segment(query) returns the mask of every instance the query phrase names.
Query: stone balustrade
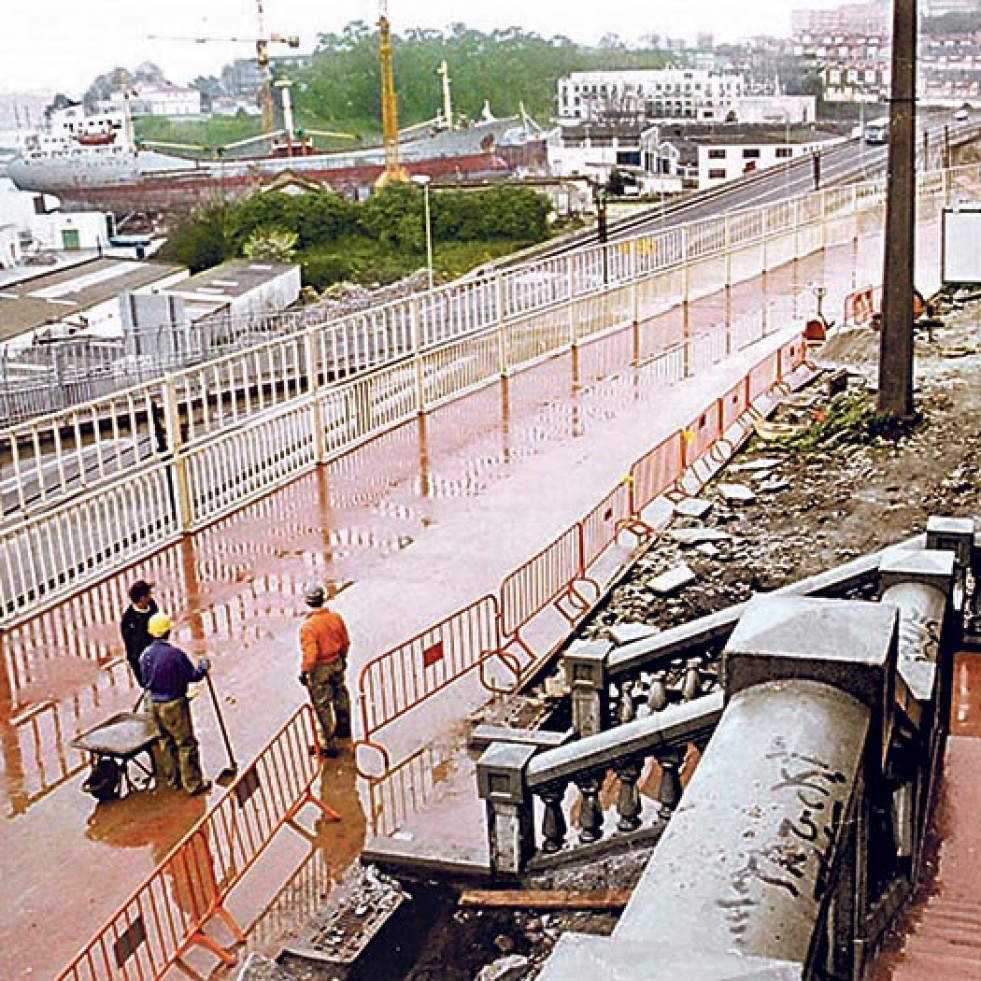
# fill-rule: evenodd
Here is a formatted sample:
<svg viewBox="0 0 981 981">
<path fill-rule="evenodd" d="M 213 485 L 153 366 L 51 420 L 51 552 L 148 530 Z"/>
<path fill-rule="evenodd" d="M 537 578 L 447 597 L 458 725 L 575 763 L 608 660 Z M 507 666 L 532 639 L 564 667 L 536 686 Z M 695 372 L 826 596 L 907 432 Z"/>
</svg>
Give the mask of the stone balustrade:
<svg viewBox="0 0 981 981">
<path fill-rule="evenodd" d="M 710 694 L 559 747 L 544 751 L 535 746 L 495 743 L 484 752 L 477 767 L 479 793 L 486 802 L 491 838 L 491 866 L 496 875 L 515 875 L 527 869 L 549 864 L 547 857 L 595 845 L 605 839 L 630 835 L 633 841 L 658 837 L 682 797 L 682 771 L 692 749 L 703 749 L 722 714 L 722 692 Z M 656 792 L 647 797 L 641 789 L 656 783 Z M 541 813 L 540 829 L 535 828 L 535 813 Z M 604 793 L 615 780 L 616 794 Z"/>
<path fill-rule="evenodd" d="M 923 536 L 712 617 L 616 648 L 606 640 L 576 645 L 565 658 L 577 739 L 555 748 L 491 744 L 478 764 L 478 783 L 486 805 L 493 872 L 507 878 L 629 841 L 657 841 L 655 851 L 612 937 L 563 936 L 541 975 L 542 981 L 576 981 L 597 976 L 673 978 L 686 962 L 706 981 L 752 966 L 770 978 L 860 977 L 869 948 L 881 935 L 916 882 L 947 730 L 955 651 L 960 641 L 979 556 L 973 523 L 966 519 L 932 518 Z M 872 582 L 879 601 L 806 596 Z M 724 643 L 721 659 L 706 657 L 705 650 Z"/>
</svg>

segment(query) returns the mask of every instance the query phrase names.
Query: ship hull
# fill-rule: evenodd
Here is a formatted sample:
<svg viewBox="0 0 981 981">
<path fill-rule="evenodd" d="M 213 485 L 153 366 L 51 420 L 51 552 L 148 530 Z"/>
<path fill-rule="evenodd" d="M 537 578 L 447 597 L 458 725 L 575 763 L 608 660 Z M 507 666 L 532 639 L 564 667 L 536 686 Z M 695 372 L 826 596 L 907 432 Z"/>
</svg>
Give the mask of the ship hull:
<svg viewBox="0 0 981 981">
<path fill-rule="evenodd" d="M 379 149 L 248 160 L 195 161 L 135 148 L 85 149 L 56 158 L 39 154 L 22 158 L 11 164 L 11 177 L 22 190 L 54 194 L 68 207 L 113 211 L 118 214 L 136 211 L 186 214 L 216 200 L 237 200 L 292 174 L 352 197 L 362 197 L 384 172 L 384 157 Z M 409 175 L 423 175 L 444 181 L 508 175 L 513 168 L 496 150 L 505 121 L 497 121 L 494 126 L 478 126 L 467 132 L 438 134 L 432 138 L 405 144 L 399 151 L 403 168 Z"/>
</svg>

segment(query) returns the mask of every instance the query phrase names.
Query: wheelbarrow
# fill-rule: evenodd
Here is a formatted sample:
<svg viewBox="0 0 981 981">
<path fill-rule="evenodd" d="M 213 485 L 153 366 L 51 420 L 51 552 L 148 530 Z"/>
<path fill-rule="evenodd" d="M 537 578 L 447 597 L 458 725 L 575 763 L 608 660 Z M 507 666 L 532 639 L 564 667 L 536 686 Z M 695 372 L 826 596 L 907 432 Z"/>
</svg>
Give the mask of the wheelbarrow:
<svg viewBox="0 0 981 981">
<path fill-rule="evenodd" d="M 89 754 L 90 771 L 81 788 L 101 801 L 112 800 L 134 791 L 149 789 L 156 783 L 156 768 L 152 749 L 161 734 L 151 714 L 136 712 L 123 712 L 115 715 L 91 729 L 76 736 L 71 742 L 72 747 Z"/>
</svg>

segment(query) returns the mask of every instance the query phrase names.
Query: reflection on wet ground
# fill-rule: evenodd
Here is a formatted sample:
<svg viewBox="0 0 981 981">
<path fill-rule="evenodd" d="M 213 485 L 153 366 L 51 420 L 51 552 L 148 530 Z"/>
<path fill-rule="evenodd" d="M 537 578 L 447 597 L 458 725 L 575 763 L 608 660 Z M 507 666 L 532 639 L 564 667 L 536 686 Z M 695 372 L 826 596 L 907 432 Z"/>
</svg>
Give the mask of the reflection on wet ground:
<svg viewBox="0 0 981 981">
<path fill-rule="evenodd" d="M 453 516 L 461 501 L 471 501 L 549 447 L 587 439 L 597 424 L 614 418 L 622 407 L 656 402 L 670 382 L 649 364 L 631 367 L 676 344 L 687 333 L 698 337 L 727 319 L 747 335 L 812 305 L 810 282 L 825 282 L 836 304 L 852 285 L 851 250 L 841 250 L 841 282 L 833 285 L 820 259 L 767 276 L 768 309 L 761 309 L 761 289 L 752 283 L 669 312 L 642 326 L 586 344 L 402 426 L 142 563 L 0 636 L 0 802 L 4 817 L 0 830 L 6 888 L 20 899 L 0 913 L 0 939 L 15 977 L 31 968 L 44 977 L 61 967 L 198 815 L 197 806 L 176 795 L 143 794 L 99 809 L 79 790 L 86 761 L 68 745 L 73 736 L 120 711 L 130 710 L 138 695 L 118 642 L 117 621 L 126 605 L 126 588 L 137 575 L 155 583 L 159 603 L 176 617 L 174 640 L 193 656 L 206 653 L 214 659 L 216 681 L 238 758 L 249 760 L 304 697 L 296 681 L 295 631 L 302 608 L 302 583 L 318 577 L 340 591 Z M 323 827 L 324 853 L 332 873 L 356 856 L 367 824 L 379 830 L 397 825 L 401 811 L 424 797 L 441 772 L 434 760 L 419 756 L 379 784 L 354 792 L 352 780 L 323 788 L 333 807 L 355 809 L 341 826 Z M 225 758 L 205 696 L 193 704 L 206 763 L 215 771 Z M 86 890 L 87 901 L 73 920 L 49 924 L 62 896 Z M 280 883 L 305 857 L 269 876 Z M 434 580 L 453 575 L 452 567 L 433 570 Z M 362 661 L 380 652 L 361 650 Z"/>
</svg>

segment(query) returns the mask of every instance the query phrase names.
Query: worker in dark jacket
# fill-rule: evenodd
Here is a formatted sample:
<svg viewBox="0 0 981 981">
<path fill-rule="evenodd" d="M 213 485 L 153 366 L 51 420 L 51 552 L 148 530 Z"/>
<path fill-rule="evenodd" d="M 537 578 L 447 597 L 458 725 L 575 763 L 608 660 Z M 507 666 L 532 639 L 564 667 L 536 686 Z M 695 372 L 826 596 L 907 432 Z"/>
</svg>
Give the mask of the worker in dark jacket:
<svg viewBox="0 0 981 981">
<path fill-rule="evenodd" d="M 143 681 L 140 665 L 140 657 L 152 639 L 147 630 L 147 625 L 151 617 L 158 612 L 158 606 L 152 595 L 153 584 L 141 579 L 133 583 L 129 591 L 130 605 L 124 613 L 120 623 L 120 629 L 128 662 L 139 685 L 143 688 Z"/>
<path fill-rule="evenodd" d="M 160 763 L 163 777 L 173 789 L 182 789 L 191 796 L 205 793 L 211 789 L 211 782 L 204 780 L 200 766 L 199 745 L 195 736 L 187 693 L 189 684 L 201 680 L 210 668 L 209 658 L 201 658 L 196 667 L 184 652 L 168 642 L 172 626 L 171 617 L 159 611 L 150 618 L 148 628 L 152 641 L 143 653 L 140 662 L 145 685 L 150 698 L 152 714 L 160 730 Z"/>
<path fill-rule="evenodd" d="M 300 680 L 307 688 L 322 731 L 322 754 L 328 756 L 337 756 L 337 739 L 350 737 L 350 700 L 345 681 L 345 672 L 350 641 L 346 625 L 340 614 L 324 606 L 325 595 L 323 587 L 316 583 L 310 583 L 304 587 L 304 599 L 310 608 L 300 628 L 301 667 Z"/>
</svg>

